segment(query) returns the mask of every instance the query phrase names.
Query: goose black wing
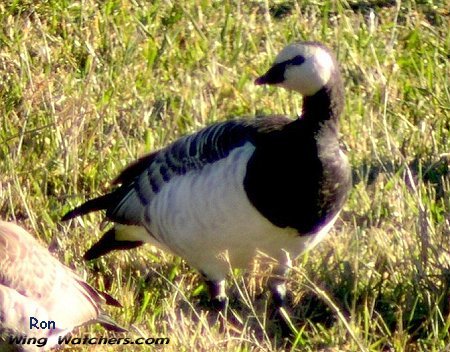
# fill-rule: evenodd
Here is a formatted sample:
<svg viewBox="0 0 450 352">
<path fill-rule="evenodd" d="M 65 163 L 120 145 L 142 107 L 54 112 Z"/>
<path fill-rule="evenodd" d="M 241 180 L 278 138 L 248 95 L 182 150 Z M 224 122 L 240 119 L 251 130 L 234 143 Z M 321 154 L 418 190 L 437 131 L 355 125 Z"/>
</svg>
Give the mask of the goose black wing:
<svg viewBox="0 0 450 352">
<path fill-rule="evenodd" d="M 292 120 L 282 116 L 273 116 L 269 118 L 264 118 L 233 120 L 214 124 L 188 136 L 182 137 L 165 148 L 147 155 L 137 160 L 122 171 L 113 183 L 121 185 L 112 192 L 90 200 L 64 215 L 63 220 L 68 220 L 98 210 L 106 209 L 106 215 L 109 220 L 123 224 L 132 225 L 139 225 L 142 220 L 142 212 L 152 199 L 173 177 L 183 175 L 190 171 L 200 169 L 204 166 L 226 157 L 234 149 L 242 146 L 246 143 L 256 144 L 261 135 L 265 135 L 281 129 Z"/>
</svg>

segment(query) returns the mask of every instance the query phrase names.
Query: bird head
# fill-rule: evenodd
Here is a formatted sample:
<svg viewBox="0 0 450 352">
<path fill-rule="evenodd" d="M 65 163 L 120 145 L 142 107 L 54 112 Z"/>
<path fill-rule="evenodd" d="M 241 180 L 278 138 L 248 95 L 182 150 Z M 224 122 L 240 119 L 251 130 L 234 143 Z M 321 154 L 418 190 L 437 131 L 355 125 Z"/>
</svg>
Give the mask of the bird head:
<svg viewBox="0 0 450 352">
<path fill-rule="evenodd" d="M 259 85 L 266 84 L 281 86 L 287 89 L 296 91 L 305 96 L 312 96 L 328 84 L 334 73 L 337 69 L 337 65 L 333 55 L 328 48 L 321 44 L 316 42 L 297 42 L 287 46 L 278 54 L 272 67 L 263 75 L 255 80 L 255 84 Z"/>
</svg>

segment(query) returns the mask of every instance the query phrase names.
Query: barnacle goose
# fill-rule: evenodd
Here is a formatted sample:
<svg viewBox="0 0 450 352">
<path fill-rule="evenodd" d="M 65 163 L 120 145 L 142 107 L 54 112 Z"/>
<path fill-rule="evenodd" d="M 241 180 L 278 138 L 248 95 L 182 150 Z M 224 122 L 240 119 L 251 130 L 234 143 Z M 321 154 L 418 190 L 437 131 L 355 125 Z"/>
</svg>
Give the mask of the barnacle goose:
<svg viewBox="0 0 450 352">
<path fill-rule="evenodd" d="M 143 157 L 123 170 L 113 184 L 122 184 L 110 193 L 88 201 L 66 214 L 63 221 L 105 208 L 107 219 L 115 224 L 84 256 L 89 260 L 105 254 L 112 250 L 132 248 L 145 243 L 150 243 L 180 256 L 205 276 L 213 302 L 220 307 L 226 306 L 225 279 L 230 266 L 247 268 L 258 251 L 278 260 L 279 264 L 274 270 L 274 277 L 268 282 L 276 305 L 282 305 L 285 294 L 284 276 L 291 260 L 321 241 L 335 221 L 347 198 L 351 185 L 351 173 L 347 159 L 340 149 L 338 138 L 338 119 L 344 106 L 344 93 L 337 62 L 328 48 L 318 42 L 297 42 L 286 47 L 278 54 L 272 67 L 254 82 L 258 85 L 276 85 L 303 94 L 303 110 L 301 116 L 294 120 L 281 116 L 232 120 L 214 124 L 195 133 L 181 138 L 164 148 Z"/>
<path fill-rule="evenodd" d="M 88 323 L 98 322 L 108 329 L 116 331 L 125 331 L 101 310 L 102 303 L 120 307 L 120 303 L 104 292 L 97 291 L 68 268 L 59 262 L 26 231 L 14 223 L 0 221 L 0 350 L 43 351 L 57 346 L 59 336 L 64 336 L 78 326 Z M 34 344 L 19 343 L 13 344 L 8 340 L 12 337 L 21 337 L 41 339 L 39 344 Z M 31 317 L 38 321 L 55 322 L 55 329 L 50 322 L 47 329 L 36 329 L 40 326 Z M 44 339 L 47 339 L 44 347 Z"/>
</svg>

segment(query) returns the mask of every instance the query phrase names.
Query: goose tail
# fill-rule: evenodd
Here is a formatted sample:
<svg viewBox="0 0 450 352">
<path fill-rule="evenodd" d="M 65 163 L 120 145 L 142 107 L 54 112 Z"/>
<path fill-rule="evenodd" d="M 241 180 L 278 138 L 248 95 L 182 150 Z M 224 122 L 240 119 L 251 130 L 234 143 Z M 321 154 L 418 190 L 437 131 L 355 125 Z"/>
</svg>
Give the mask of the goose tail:
<svg viewBox="0 0 450 352">
<path fill-rule="evenodd" d="M 111 205 L 117 199 L 117 195 L 113 191 L 112 193 L 106 194 L 96 198 L 89 200 L 81 205 L 68 212 L 62 217 L 61 221 L 66 221 L 74 218 L 80 216 L 96 211 L 101 210 L 108 209 Z"/>
<path fill-rule="evenodd" d="M 144 241 L 121 239 L 117 239 L 117 233 L 116 228 L 112 228 L 104 234 L 102 238 L 87 251 L 83 257 L 86 260 L 90 260 L 95 259 L 108 253 L 111 251 L 116 250 L 132 249 L 141 245 L 145 242 Z"/>
</svg>

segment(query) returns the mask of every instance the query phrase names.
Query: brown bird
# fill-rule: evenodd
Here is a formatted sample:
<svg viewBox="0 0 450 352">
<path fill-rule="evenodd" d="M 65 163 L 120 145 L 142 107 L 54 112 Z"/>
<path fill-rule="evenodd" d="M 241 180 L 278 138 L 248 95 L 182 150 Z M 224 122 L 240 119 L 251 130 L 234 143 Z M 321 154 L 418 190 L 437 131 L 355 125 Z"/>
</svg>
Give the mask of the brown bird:
<svg viewBox="0 0 450 352">
<path fill-rule="evenodd" d="M 100 307 L 103 303 L 121 308 L 121 304 L 109 295 L 93 288 L 70 269 L 59 262 L 26 231 L 22 228 L 13 223 L 0 221 L 0 350 L 43 351 L 58 346 L 58 337 L 62 337 L 78 326 L 91 323 L 99 323 L 109 330 L 121 332 L 126 331 L 105 314 Z M 34 343 L 27 344 L 25 339 L 20 343 L 11 341 L 13 337 L 35 338 Z"/>
</svg>

